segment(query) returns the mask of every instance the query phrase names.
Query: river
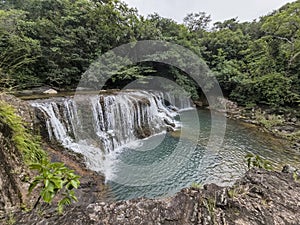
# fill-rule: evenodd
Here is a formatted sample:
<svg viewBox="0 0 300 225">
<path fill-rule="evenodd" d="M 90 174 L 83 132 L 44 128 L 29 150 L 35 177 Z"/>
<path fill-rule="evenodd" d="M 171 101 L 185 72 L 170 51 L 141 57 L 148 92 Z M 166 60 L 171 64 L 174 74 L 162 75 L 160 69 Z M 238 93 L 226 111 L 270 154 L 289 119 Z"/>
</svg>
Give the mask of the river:
<svg viewBox="0 0 300 225">
<path fill-rule="evenodd" d="M 206 147 L 210 133 L 211 127 L 211 113 L 207 110 L 197 110 L 199 123 L 195 122 L 191 111 L 184 111 L 179 114 L 185 119 L 181 121 L 181 126 L 187 128 L 192 133 L 198 129 L 200 124 L 200 134 L 199 138 L 193 140 L 187 136 L 183 138 L 179 131 L 171 133 L 157 135 L 147 139 L 139 141 L 131 146 L 124 148 L 118 152 L 114 152 L 114 176 L 112 180 L 108 182 L 110 189 L 110 194 L 112 198 L 120 200 L 141 197 L 147 197 L 152 198 L 169 196 L 185 187 L 197 184 L 215 183 L 222 186 L 231 185 L 246 172 L 247 168 L 245 160 L 245 154 L 250 153 L 257 154 L 270 161 L 273 165 L 275 169 L 280 170 L 284 164 L 299 165 L 300 159 L 300 154 L 286 149 L 286 143 L 282 140 L 277 139 L 270 134 L 259 131 L 257 127 L 239 121 L 231 120 L 227 120 L 226 133 L 222 145 L 217 152 L 213 151 L 208 151 Z M 178 155 L 178 146 L 181 153 L 179 157 L 186 157 L 186 160 L 182 160 L 177 164 L 173 156 L 175 150 Z M 139 169 L 153 164 L 156 166 L 149 167 L 140 174 Z M 131 165 L 135 165 L 136 171 L 132 171 Z M 216 118 L 222 120 L 224 117 L 216 115 Z M 143 185 L 139 180 L 144 180 L 147 185 Z M 163 174 L 163 179 L 157 174 Z M 163 165 L 171 165 L 167 167 Z"/>
</svg>

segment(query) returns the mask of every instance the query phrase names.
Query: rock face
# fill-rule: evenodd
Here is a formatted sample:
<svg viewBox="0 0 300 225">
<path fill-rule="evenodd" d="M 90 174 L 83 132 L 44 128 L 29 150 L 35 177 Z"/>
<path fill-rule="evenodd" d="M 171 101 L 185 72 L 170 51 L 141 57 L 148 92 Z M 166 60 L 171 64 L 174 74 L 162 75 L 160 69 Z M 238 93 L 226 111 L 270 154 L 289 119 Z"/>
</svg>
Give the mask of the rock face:
<svg viewBox="0 0 300 225">
<path fill-rule="evenodd" d="M 151 225 L 155 224 L 176 225 L 209 224 L 236 225 L 256 225 L 265 224 L 269 225 L 282 224 L 300 224 L 300 183 L 295 181 L 292 174 L 276 172 L 269 172 L 262 170 L 250 170 L 232 187 L 220 187 L 214 184 L 206 185 L 201 189 L 190 188 L 184 189 L 173 197 L 153 200 L 149 199 L 140 199 L 110 203 L 101 202 L 68 208 L 62 216 L 48 214 L 42 217 L 34 213 L 28 214 L 19 214 L 17 224 L 31 225 L 36 224 L 58 224 L 63 225 L 74 224 L 78 225 L 91 224 L 96 224 L 100 225 L 109 224 L 124 224 L 128 225 L 147 224 Z"/>
<path fill-rule="evenodd" d="M 11 135 L 11 131 L 6 127 L 2 124 L 0 124 L 0 218 L 9 210 L 14 208 L 15 206 L 19 206 L 23 201 L 23 199 L 26 195 L 22 193 L 22 189 L 26 189 L 25 184 L 21 180 L 25 178 L 26 171 L 24 166 L 22 162 L 22 157 L 19 152 L 15 147 L 15 146 L 11 144 L 9 137 Z"/>
<path fill-rule="evenodd" d="M 22 156 L 20 152 L 16 148 L 11 140 L 13 134 L 12 131 L 8 125 L 2 122 L 2 120 L 0 117 L 0 219 L 4 217 L 5 214 L 14 209 L 19 207 L 22 203 L 26 202 L 27 196 L 28 182 L 25 182 L 30 175 L 30 173 L 26 166 L 24 165 Z M 26 121 L 30 122 L 30 115 L 28 106 L 15 98 L 11 96 L 5 95 L 0 94 L 0 101 L 8 102 L 13 105 L 18 109 L 17 112 L 19 115 L 23 116 Z"/>
</svg>

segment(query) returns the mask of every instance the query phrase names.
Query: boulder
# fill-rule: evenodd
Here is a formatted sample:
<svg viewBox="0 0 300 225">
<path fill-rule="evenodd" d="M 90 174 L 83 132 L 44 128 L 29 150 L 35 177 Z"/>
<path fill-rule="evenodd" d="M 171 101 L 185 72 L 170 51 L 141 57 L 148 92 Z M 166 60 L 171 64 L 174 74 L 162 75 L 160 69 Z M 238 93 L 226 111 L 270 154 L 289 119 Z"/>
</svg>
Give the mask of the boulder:
<svg viewBox="0 0 300 225">
<path fill-rule="evenodd" d="M 44 90 L 43 94 L 56 94 L 59 93 L 55 90 L 53 89 L 49 89 L 45 91 Z"/>
</svg>

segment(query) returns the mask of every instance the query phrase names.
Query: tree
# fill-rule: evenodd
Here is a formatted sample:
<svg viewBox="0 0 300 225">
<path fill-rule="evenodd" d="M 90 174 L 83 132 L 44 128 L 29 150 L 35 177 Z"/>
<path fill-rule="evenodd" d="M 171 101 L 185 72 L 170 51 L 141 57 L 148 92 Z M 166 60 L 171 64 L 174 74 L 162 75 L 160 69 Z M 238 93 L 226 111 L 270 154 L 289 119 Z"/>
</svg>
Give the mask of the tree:
<svg viewBox="0 0 300 225">
<path fill-rule="evenodd" d="M 187 15 L 184 19 L 184 23 L 188 28 L 189 30 L 194 32 L 206 30 L 208 28 L 209 24 L 211 21 L 211 16 L 206 14 L 205 12 L 199 12 L 197 13 L 191 13 Z"/>
<path fill-rule="evenodd" d="M 23 88 L 28 85 L 32 85 L 39 84 L 39 79 L 34 76 L 34 70 L 33 65 L 40 56 L 40 45 L 39 41 L 35 40 L 28 36 L 23 33 L 22 28 L 24 26 L 30 26 L 31 24 L 26 21 L 26 12 L 20 10 L 16 10 L 0 10 L 0 60 L 1 80 L 0 78 L 1 89 L 6 88 L 4 89 L 17 88 Z"/>
<path fill-rule="evenodd" d="M 214 23 L 214 29 L 216 30 L 229 29 L 233 31 L 236 31 L 239 27 L 240 26 L 238 21 L 237 17 L 235 18 L 231 18 L 233 19 L 226 20 L 223 22 L 218 22 Z"/>
<path fill-rule="evenodd" d="M 283 61 L 286 57 L 285 67 L 286 65 L 287 72 L 291 72 L 290 69 L 295 66 L 299 66 L 298 60 L 300 56 L 300 3 L 299 1 L 292 3 L 286 5 L 277 11 L 272 15 L 266 18 L 262 25 L 262 29 L 266 34 L 270 36 L 274 39 L 280 40 L 280 48 L 281 46 L 280 56 L 283 56 Z"/>
</svg>

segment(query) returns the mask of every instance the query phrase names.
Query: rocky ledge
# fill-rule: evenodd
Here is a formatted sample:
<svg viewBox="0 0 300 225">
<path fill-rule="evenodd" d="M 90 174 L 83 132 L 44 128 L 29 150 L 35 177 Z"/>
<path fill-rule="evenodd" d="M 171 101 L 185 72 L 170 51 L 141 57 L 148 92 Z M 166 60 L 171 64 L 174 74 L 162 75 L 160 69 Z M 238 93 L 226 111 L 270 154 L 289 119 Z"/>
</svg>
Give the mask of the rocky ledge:
<svg viewBox="0 0 300 225">
<path fill-rule="evenodd" d="M 287 141 L 288 149 L 300 152 L 300 119 L 299 108 L 285 110 L 281 109 L 276 110 L 269 107 L 262 108 L 258 106 L 249 107 L 245 107 L 239 106 L 236 103 L 224 98 L 216 98 L 216 105 L 209 106 L 208 108 L 222 113 L 226 113 L 226 116 L 229 118 L 240 121 L 257 126 L 260 131 L 265 132 L 271 133 L 275 136 Z M 219 105 L 225 106 L 225 109 L 220 110 Z M 200 104 L 194 103 L 198 106 Z"/>
<path fill-rule="evenodd" d="M 279 224 L 300 224 L 300 183 L 292 173 L 274 172 L 252 169 L 245 174 L 245 176 L 238 181 L 231 187 L 222 187 L 212 184 L 203 186 L 203 188 L 190 188 L 184 189 L 172 197 L 161 199 L 139 199 L 109 203 L 101 202 L 90 204 L 83 204 L 66 209 L 65 213 L 60 216 L 49 213 L 43 215 L 37 212 L 25 213 L 18 214 L 16 224 L 32 225 L 37 224 L 49 225 L 58 224 L 63 225 L 110 224 L 114 225 L 121 224 L 131 225 L 144 224 L 186 225 L 195 224 L 249 225 L 262 224 L 272 225 Z"/>
</svg>

